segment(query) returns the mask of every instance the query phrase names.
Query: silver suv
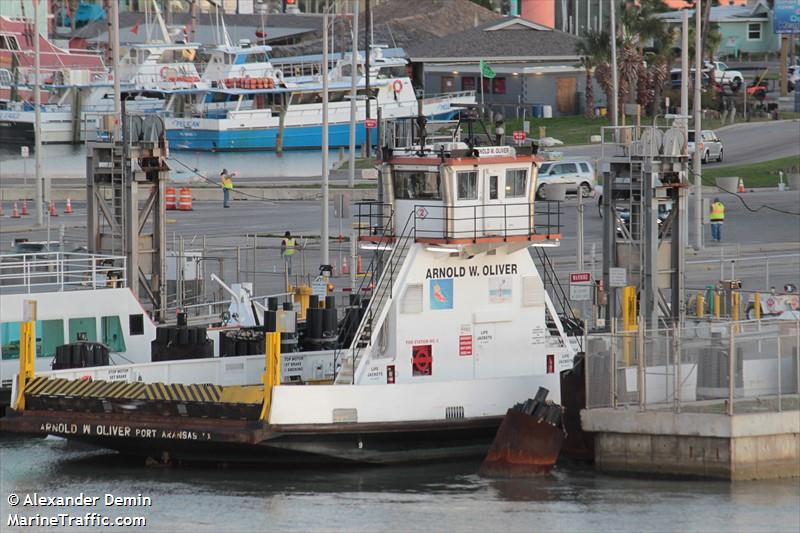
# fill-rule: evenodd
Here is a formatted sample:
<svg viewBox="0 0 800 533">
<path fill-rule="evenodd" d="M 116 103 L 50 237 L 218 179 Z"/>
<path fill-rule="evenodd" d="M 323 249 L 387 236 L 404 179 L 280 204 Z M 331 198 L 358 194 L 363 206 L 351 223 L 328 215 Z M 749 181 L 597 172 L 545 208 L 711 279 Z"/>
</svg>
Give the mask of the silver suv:
<svg viewBox="0 0 800 533">
<path fill-rule="evenodd" d="M 689 130 L 688 147 L 689 156 L 693 155 L 696 149 L 700 150 L 702 163 L 706 164 L 712 159 L 719 162 L 723 161 L 723 145 L 721 141 L 714 131 L 710 130 L 701 130 L 701 135 L 699 145 L 695 143 L 695 130 Z"/>
<path fill-rule="evenodd" d="M 593 165 L 587 160 L 560 160 L 544 162 L 539 169 L 537 181 L 537 197 L 542 200 L 546 199 L 546 185 L 552 183 L 567 184 L 567 193 L 577 193 L 579 189 L 583 197 L 593 197 L 595 186 L 595 175 Z"/>
</svg>

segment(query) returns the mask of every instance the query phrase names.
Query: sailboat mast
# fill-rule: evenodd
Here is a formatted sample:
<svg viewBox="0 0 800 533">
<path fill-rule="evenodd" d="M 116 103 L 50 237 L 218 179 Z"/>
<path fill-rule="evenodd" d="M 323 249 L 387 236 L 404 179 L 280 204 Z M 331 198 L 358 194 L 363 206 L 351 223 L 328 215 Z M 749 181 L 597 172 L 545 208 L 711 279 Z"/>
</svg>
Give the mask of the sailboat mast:
<svg viewBox="0 0 800 533">
<path fill-rule="evenodd" d="M 329 16 L 326 11 L 323 15 L 323 39 L 322 76 L 323 93 L 322 96 L 322 213 L 321 236 L 321 265 L 330 265 L 329 244 L 329 223 L 328 219 L 329 201 L 329 165 L 328 161 L 329 151 L 329 140 L 328 129 L 329 125 L 328 108 L 329 95 L 328 82 L 328 26 Z"/>
<path fill-rule="evenodd" d="M 119 28 L 119 7 L 118 2 L 111 1 L 111 11 L 112 27 L 111 38 L 113 77 L 114 85 L 114 137 L 117 141 L 121 138 L 120 134 L 121 130 L 122 116 L 121 87 L 121 78 L 119 70 L 120 62 L 119 45 L 120 47 Z"/>
<path fill-rule="evenodd" d="M 35 127 L 34 131 L 35 141 L 35 172 L 36 194 L 36 205 L 37 223 L 39 227 L 43 226 L 44 208 L 43 203 L 46 201 L 49 191 L 46 185 L 42 180 L 41 139 L 41 80 L 40 47 L 39 4 L 40 0 L 33 0 L 34 29 L 34 53 L 35 57 L 34 64 L 34 94 L 35 116 Z"/>
</svg>

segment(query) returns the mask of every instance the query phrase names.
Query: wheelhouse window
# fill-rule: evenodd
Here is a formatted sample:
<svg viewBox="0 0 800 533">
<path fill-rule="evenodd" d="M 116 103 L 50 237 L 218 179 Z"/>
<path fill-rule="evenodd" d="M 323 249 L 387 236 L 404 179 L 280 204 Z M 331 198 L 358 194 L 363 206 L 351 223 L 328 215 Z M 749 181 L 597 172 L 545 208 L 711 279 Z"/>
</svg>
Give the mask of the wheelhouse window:
<svg viewBox="0 0 800 533">
<path fill-rule="evenodd" d="M 506 175 L 505 194 L 506 198 L 515 197 L 524 197 L 526 192 L 527 180 L 527 169 L 512 169 L 506 171 Z"/>
<path fill-rule="evenodd" d="M 748 40 L 753 41 L 761 40 L 762 37 L 761 32 L 761 23 L 749 23 L 748 26 Z"/>
<path fill-rule="evenodd" d="M 412 199 L 441 200 L 441 179 L 438 172 L 418 171 L 394 171 L 394 181 L 395 198 L 407 200 Z"/>
<path fill-rule="evenodd" d="M 477 171 L 457 172 L 457 200 L 478 200 L 478 175 Z"/>
</svg>

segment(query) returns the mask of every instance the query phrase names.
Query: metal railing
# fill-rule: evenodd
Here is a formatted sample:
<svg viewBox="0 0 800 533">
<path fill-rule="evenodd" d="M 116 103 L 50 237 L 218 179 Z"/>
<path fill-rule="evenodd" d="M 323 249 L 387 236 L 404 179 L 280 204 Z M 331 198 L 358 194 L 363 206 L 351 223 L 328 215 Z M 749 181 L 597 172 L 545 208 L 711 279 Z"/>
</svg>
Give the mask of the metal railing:
<svg viewBox="0 0 800 533">
<path fill-rule="evenodd" d="M 24 293 L 73 290 L 93 290 L 107 288 L 118 288 L 127 286 L 125 256 L 120 256 L 66 252 L 42 252 L 38 253 L 6 254 L 0 255 L 0 288 L 5 292 Z"/>
<path fill-rule="evenodd" d="M 479 238 L 498 237 L 505 239 L 511 237 L 528 237 L 539 235 L 547 239 L 559 237 L 561 225 L 560 221 L 562 212 L 559 201 L 542 201 L 535 204 L 529 202 L 514 204 L 480 204 L 448 207 L 441 204 L 414 204 L 414 239 L 440 239 L 444 241 L 470 239 L 475 243 Z"/>
<path fill-rule="evenodd" d="M 589 336 L 587 350 L 587 408 L 636 406 L 641 410 L 672 410 L 676 412 L 743 413 L 800 409 L 800 319 L 783 320 L 775 318 L 769 320 L 713 322 L 697 321 L 678 328 L 630 331 L 617 331 L 616 324 L 612 324 L 612 333 Z"/>
<path fill-rule="evenodd" d="M 446 206 L 441 203 L 433 204 L 414 204 L 412 229 L 415 241 L 432 239 L 445 241 L 452 240 L 471 240 L 475 242 L 482 238 L 504 238 L 541 236 L 547 240 L 560 238 L 562 209 L 559 201 L 537 201 L 536 203 L 496 204 L 480 204 L 460 206 Z M 358 202 L 356 206 L 355 220 L 359 238 L 382 237 L 386 230 L 391 237 L 393 230 L 390 222 L 394 217 L 393 205 L 374 202 Z"/>
</svg>

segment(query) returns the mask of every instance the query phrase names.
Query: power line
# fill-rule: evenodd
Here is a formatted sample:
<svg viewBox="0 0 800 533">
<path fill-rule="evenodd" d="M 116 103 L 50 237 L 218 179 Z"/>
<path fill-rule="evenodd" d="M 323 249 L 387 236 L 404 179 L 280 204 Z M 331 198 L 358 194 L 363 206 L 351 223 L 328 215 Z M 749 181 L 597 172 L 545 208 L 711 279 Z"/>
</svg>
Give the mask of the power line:
<svg viewBox="0 0 800 533">
<path fill-rule="evenodd" d="M 169 159 L 174 161 L 179 164 L 192 173 L 209 183 L 221 187 L 221 182 L 208 177 L 199 172 L 197 169 L 190 166 L 175 157 L 170 156 Z M 232 189 L 232 193 L 248 197 L 261 202 L 269 202 L 271 201 L 255 195 L 236 189 Z"/>
<path fill-rule="evenodd" d="M 712 186 L 723 192 L 736 197 L 749 212 L 757 213 L 763 209 L 770 210 L 778 213 L 791 215 L 800 216 L 800 212 L 793 212 L 777 208 L 764 204 L 756 208 L 751 207 L 740 194 L 724 189 L 715 183 L 711 183 L 708 178 L 701 175 L 700 178 L 706 185 Z M 697 177 L 697 173 L 690 170 L 693 177 Z"/>
</svg>

